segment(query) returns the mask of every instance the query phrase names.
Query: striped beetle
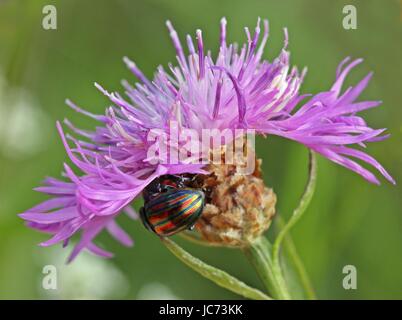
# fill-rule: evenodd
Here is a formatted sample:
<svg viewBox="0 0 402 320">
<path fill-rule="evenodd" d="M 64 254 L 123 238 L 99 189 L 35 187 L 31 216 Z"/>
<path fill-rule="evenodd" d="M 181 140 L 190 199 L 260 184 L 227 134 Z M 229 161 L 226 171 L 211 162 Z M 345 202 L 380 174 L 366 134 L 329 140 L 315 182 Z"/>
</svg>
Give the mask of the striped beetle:
<svg viewBox="0 0 402 320">
<path fill-rule="evenodd" d="M 189 188 L 188 185 L 191 182 L 192 178 L 186 176 L 168 175 L 164 175 L 153 181 L 143 192 L 144 201 L 144 205 L 140 210 L 140 216 L 142 221 L 146 228 L 160 236 L 170 236 L 186 229 L 192 229 L 198 219 L 201 215 L 205 204 L 205 196 L 204 192 L 198 189 Z"/>
</svg>

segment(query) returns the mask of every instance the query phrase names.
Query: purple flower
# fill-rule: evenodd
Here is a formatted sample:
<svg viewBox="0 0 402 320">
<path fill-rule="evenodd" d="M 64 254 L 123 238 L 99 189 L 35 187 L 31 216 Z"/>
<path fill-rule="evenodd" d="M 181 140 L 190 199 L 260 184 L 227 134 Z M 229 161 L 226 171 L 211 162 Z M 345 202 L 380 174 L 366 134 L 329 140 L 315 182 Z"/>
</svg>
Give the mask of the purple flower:
<svg viewBox="0 0 402 320">
<path fill-rule="evenodd" d="M 123 60 L 139 81 L 134 87 L 123 80 L 126 98 L 116 93 L 110 93 L 97 84 L 97 88 L 110 99 L 113 105 L 106 109 L 105 115 L 95 115 L 83 110 L 69 100 L 67 105 L 101 123 L 94 131 L 79 130 L 66 120 L 65 124 L 83 140 L 65 134 L 59 122 L 57 127 L 70 159 L 82 173 L 79 177 L 65 164 L 64 181 L 51 178 L 46 179 L 44 185 L 35 190 L 51 195 L 51 199 L 44 202 L 20 215 L 31 227 L 51 234 L 52 238 L 40 244 L 45 247 L 62 241 L 65 246 L 77 231 L 82 231 L 81 239 L 70 256 L 71 261 L 84 247 L 96 254 L 107 257 L 112 255 L 93 244 L 94 237 L 104 229 L 124 245 L 131 246 L 133 240 L 115 223 L 115 217 L 123 211 L 135 217 L 130 204 L 154 178 L 164 174 L 205 173 L 202 163 L 185 162 L 156 164 L 148 155 L 148 150 L 155 142 L 147 138 L 151 130 L 158 129 L 169 135 L 171 120 L 179 123 L 181 129 L 192 129 L 198 131 L 205 129 L 255 129 L 257 133 L 278 135 L 301 143 L 331 160 L 356 172 L 372 183 L 380 184 L 374 174 L 357 163 L 356 159 L 366 163 L 376 169 L 390 182 L 395 183 L 393 179 L 375 159 L 353 146 L 365 147 L 366 142 L 380 141 L 388 136 L 382 134 L 385 129 L 371 129 L 357 113 L 379 105 L 380 101 L 355 101 L 371 79 L 371 73 L 353 87 L 349 87 L 342 94 L 341 87 L 349 71 L 363 60 L 344 60 L 338 67 L 335 82 L 329 90 L 315 95 L 299 95 L 299 89 L 305 75 L 305 69 L 301 73 L 294 67 L 290 69 L 287 47 L 288 39 L 286 28 L 284 46 L 277 58 L 271 62 L 262 59 L 263 50 L 268 38 L 268 22 L 264 20 L 262 32 L 259 19 L 253 35 L 246 27 L 247 43 L 241 46 L 226 43 L 226 19 L 221 19 L 219 54 L 214 61 L 209 51 L 205 51 L 201 31 L 196 31 L 196 43 L 187 35 L 188 54 L 184 50 L 176 32 L 169 21 L 167 25 L 177 54 L 178 66 L 169 65 L 169 72 L 160 66 L 151 82 L 128 57 Z M 309 97 L 308 102 L 301 102 Z"/>
</svg>

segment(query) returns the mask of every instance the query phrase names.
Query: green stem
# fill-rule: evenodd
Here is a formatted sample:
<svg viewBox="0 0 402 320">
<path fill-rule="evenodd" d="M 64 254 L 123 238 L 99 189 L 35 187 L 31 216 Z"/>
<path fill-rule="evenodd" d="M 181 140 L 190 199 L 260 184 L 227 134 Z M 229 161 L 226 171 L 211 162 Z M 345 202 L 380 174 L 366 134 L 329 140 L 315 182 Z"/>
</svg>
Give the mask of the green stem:
<svg viewBox="0 0 402 320">
<path fill-rule="evenodd" d="M 162 241 L 167 248 L 180 260 L 185 264 L 206 278 L 212 281 L 218 285 L 247 298 L 257 300 L 271 300 L 271 298 L 262 292 L 249 286 L 243 282 L 223 271 L 207 264 L 190 254 L 170 239 L 166 238 L 161 238 Z"/>
<path fill-rule="evenodd" d="M 277 299 L 286 300 L 290 299 L 290 295 L 287 288 L 286 284 L 281 272 L 278 273 L 274 266 L 271 254 L 271 245 L 265 237 L 261 237 L 249 245 L 249 246 L 243 249 L 246 255 L 255 268 L 262 281 L 271 295 Z"/>
<path fill-rule="evenodd" d="M 304 290 L 306 296 L 308 300 L 313 300 L 317 299 L 315 292 L 308 274 L 303 263 L 297 251 L 297 249 L 290 234 L 285 236 L 283 242 L 283 246 L 286 251 L 288 259 L 292 264 L 296 273 L 299 276 L 300 282 Z M 283 228 L 284 223 L 280 216 L 277 221 L 280 228 Z"/>
<path fill-rule="evenodd" d="M 314 152 L 310 151 L 309 158 L 309 177 L 305 189 L 298 206 L 294 211 L 291 217 L 281 230 L 276 238 L 272 248 L 273 269 L 275 270 L 275 273 L 281 274 L 280 278 L 283 279 L 283 274 L 282 269 L 280 263 L 280 251 L 282 242 L 287 234 L 290 230 L 300 219 L 310 203 L 314 193 L 316 184 L 316 179 L 317 169 L 316 158 Z M 302 277 L 305 277 L 301 280 L 306 282 L 304 271 L 302 271 Z"/>
</svg>

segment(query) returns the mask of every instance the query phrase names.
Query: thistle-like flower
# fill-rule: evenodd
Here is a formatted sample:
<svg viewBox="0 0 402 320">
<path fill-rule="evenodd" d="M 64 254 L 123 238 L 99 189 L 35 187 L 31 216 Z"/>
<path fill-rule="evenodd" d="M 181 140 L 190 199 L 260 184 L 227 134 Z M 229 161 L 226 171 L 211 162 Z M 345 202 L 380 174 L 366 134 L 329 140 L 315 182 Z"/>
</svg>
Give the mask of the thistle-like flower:
<svg viewBox="0 0 402 320">
<path fill-rule="evenodd" d="M 19 215 L 34 229 L 52 234 L 51 238 L 40 245 L 47 246 L 62 242 L 66 245 L 72 236 L 80 231 L 83 235 L 70 256 L 71 261 L 84 247 L 97 255 L 108 257 L 112 254 L 94 244 L 94 238 L 104 229 L 124 245 L 131 246 L 133 241 L 114 221 L 122 211 L 136 217 L 130 205 L 152 181 L 161 176 L 190 174 L 202 177 L 202 187 L 212 187 L 204 209 L 205 213 L 195 226 L 206 240 L 231 245 L 240 245 L 263 232 L 268 226 L 273 215 L 276 198 L 272 190 L 265 187 L 260 176 L 260 161 L 256 160 L 256 166 L 250 177 L 233 178 L 227 163 L 220 166 L 193 158 L 176 161 L 157 161 L 169 157 L 162 151 L 150 157 L 149 150 L 165 142 L 159 138 L 149 139 L 150 133 L 155 131 L 173 138 L 171 123 L 176 123 L 179 133 L 189 129 L 201 134 L 202 129 L 220 130 L 253 129 L 257 134 L 281 136 L 298 142 L 338 164 L 356 172 L 370 182 L 380 184 L 374 174 L 354 160 L 359 160 L 373 167 L 392 183 L 393 179 L 375 159 L 356 147 L 364 147 L 366 143 L 385 139 L 384 129 L 371 129 L 357 113 L 379 105 L 380 101 L 355 101 L 371 79 L 371 72 L 355 86 L 341 92 L 342 85 L 348 73 L 363 60 L 346 58 L 338 67 L 334 84 L 328 91 L 313 94 L 300 94 L 299 90 L 305 74 L 289 64 L 288 37 L 286 28 L 284 46 L 278 57 L 271 62 L 262 59 L 264 48 L 268 38 L 268 21 L 264 20 L 262 31 L 259 19 L 254 34 L 246 28 L 247 43 L 240 47 L 236 44 L 226 44 L 226 19 L 221 19 L 219 53 L 215 59 L 205 50 L 201 31 L 197 29 L 195 42 L 187 35 L 187 51 L 182 45 L 170 22 L 166 22 L 177 54 L 177 66 L 169 65 L 169 72 L 160 66 L 150 81 L 131 60 L 124 58 L 125 63 L 139 81 L 133 86 L 123 80 L 126 98 L 117 93 L 110 93 L 97 84 L 97 88 L 110 99 L 113 105 L 106 109 L 105 115 L 96 115 L 85 111 L 69 100 L 67 104 L 75 110 L 96 120 L 101 124 L 93 131 L 80 130 L 66 120 L 65 124 L 81 139 L 66 135 L 58 122 L 57 127 L 71 162 L 83 173 L 77 176 L 68 164 L 64 164 L 64 180 L 49 178 L 36 190 L 51 195 L 50 199 Z M 180 142 L 175 149 L 182 149 Z"/>
</svg>

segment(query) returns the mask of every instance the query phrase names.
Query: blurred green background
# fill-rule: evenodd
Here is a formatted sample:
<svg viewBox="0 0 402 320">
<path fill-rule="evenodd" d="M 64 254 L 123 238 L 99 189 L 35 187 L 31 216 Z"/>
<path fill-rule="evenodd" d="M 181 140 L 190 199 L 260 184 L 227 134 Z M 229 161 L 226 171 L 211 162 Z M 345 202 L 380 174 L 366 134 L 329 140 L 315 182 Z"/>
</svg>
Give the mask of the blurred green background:
<svg viewBox="0 0 402 320">
<path fill-rule="evenodd" d="M 206 45 L 216 54 L 219 32 L 219 20 L 224 15 L 228 20 L 228 37 L 230 41 L 245 41 L 243 26 L 254 27 L 258 15 L 269 19 L 271 30 L 265 58 L 271 59 L 277 55 L 283 43 L 282 27 L 288 26 L 292 64 L 310 68 L 301 91 L 314 92 L 329 89 L 334 79 L 336 66 L 345 56 L 362 57 L 366 60 L 348 78 L 347 85 L 355 83 L 372 69 L 374 77 L 361 99 L 380 99 L 384 102 L 380 108 L 366 112 L 365 117 L 373 127 L 387 127 L 392 135 L 390 139 L 369 146 L 369 150 L 392 174 L 399 184 L 395 187 L 385 182 L 380 187 L 368 184 L 359 176 L 320 157 L 317 192 L 304 219 L 293 230 L 294 239 L 320 298 L 347 299 L 402 298 L 402 124 L 401 65 L 402 47 L 402 4 L 398 1 L 336 1 L 324 0 L 285 1 L 251 0 L 245 1 L 215 0 L 82 1 L 2 0 L 0 4 L 0 298 L 138 298 L 221 299 L 238 297 L 206 280 L 175 259 L 161 244 L 157 237 L 145 230 L 141 224 L 120 216 L 120 222 L 135 239 L 135 246 L 131 249 L 124 248 L 104 233 L 97 240 L 117 255 L 111 260 L 105 260 L 83 253 L 72 265 L 64 266 L 65 256 L 71 248 L 40 248 L 36 244 L 48 237 L 26 228 L 16 215 L 42 200 L 44 196 L 31 190 L 47 175 L 58 176 L 67 157 L 55 129 L 55 121 L 67 117 L 80 126 L 90 128 L 95 124 L 65 106 L 64 101 L 67 97 L 91 111 L 102 113 L 108 102 L 93 86 L 95 80 L 109 90 L 121 90 L 121 78 L 134 79 L 121 60 L 126 55 L 135 61 L 147 75 L 151 76 L 157 65 L 176 61 L 165 24 L 166 19 L 172 20 L 180 36 L 202 28 Z M 265 179 L 278 195 L 278 212 L 286 217 L 295 206 L 306 179 L 307 152 L 303 147 L 276 137 L 257 140 L 257 153 L 262 157 Z M 207 249 L 177 240 L 193 254 L 257 287 L 261 287 L 251 266 L 240 252 L 227 249 Z M 41 289 L 42 268 L 49 263 L 58 266 L 59 288 L 56 292 Z M 47 4 L 55 4 L 57 9 L 57 30 L 43 30 L 42 25 L 42 7 Z M 342 286 L 342 267 L 350 264 L 357 267 L 357 290 L 344 290 Z M 357 30 L 345 30 L 342 26 L 342 9 L 348 3 L 357 7 Z"/>
</svg>

